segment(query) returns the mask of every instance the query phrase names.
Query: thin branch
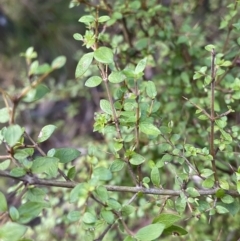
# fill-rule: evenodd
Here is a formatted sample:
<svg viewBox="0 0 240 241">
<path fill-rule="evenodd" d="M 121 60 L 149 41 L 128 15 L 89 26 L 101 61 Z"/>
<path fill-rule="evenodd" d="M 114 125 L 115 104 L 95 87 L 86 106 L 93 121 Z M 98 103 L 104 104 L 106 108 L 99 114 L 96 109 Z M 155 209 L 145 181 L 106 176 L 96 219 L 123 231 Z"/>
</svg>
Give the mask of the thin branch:
<svg viewBox="0 0 240 241">
<path fill-rule="evenodd" d="M 39 85 L 54 69 L 52 69 L 52 70 L 46 73 L 41 76 L 36 80 L 31 83 L 32 84 L 23 89 L 19 96 L 17 98 L 18 103 L 20 100 L 26 96 L 29 91 Z"/>
<path fill-rule="evenodd" d="M 0 160 L 3 160 L 9 159 L 13 158 L 9 155 L 2 155 L 1 157 L 0 155 Z"/>
<path fill-rule="evenodd" d="M 181 97 L 188 101 L 194 106 L 202 112 L 211 120 L 211 116 L 205 111 L 207 110 L 205 110 L 196 104 L 191 101 L 187 98 L 183 96 Z"/>
<path fill-rule="evenodd" d="M 135 133 L 136 142 L 135 146 L 137 153 L 139 150 L 139 125 L 140 113 L 139 100 L 139 96 L 138 83 L 136 79 L 135 81 L 135 92 L 137 105 L 136 112 L 136 116 Z M 138 165 L 137 169 L 138 177 L 138 183 L 140 187 L 142 184 L 142 165 Z"/>
<path fill-rule="evenodd" d="M 215 116 L 214 108 L 215 98 L 215 87 L 216 73 L 215 62 L 216 54 L 214 49 L 212 49 L 211 56 L 212 56 L 211 61 L 211 86 L 210 105 L 211 116 L 210 121 L 210 138 L 209 142 L 210 148 L 210 154 L 211 154 L 213 158 L 211 162 L 212 162 L 212 168 L 214 172 L 214 174 L 215 184 L 218 185 L 218 181 L 217 170 L 215 161 L 215 157 L 214 140 L 214 134 Z"/>
<path fill-rule="evenodd" d="M 159 211 L 159 215 L 160 214 L 163 212 L 164 208 L 166 205 L 167 201 L 170 197 L 171 196 L 166 196 L 164 199 L 164 200 Z"/>
<path fill-rule="evenodd" d="M 112 97 L 110 93 L 109 83 L 107 69 L 107 65 L 106 67 L 106 71 L 104 71 L 102 63 L 101 65 L 100 63 L 99 67 L 101 75 L 103 79 L 103 81 L 105 85 L 106 90 L 109 102 L 110 102 L 111 108 L 113 115 L 113 117 L 116 129 L 118 136 L 118 137 L 121 141 L 123 139 L 122 136 L 119 124 L 119 121 L 116 113 L 116 109 L 115 109 Z M 128 170 L 130 174 L 132 179 L 136 185 L 137 187 L 138 185 L 138 183 L 134 173 L 130 164 L 128 160 L 126 161 L 128 168 Z M 125 149 L 124 146 L 123 148 Z"/>
<path fill-rule="evenodd" d="M 93 240 L 94 241 L 102 241 L 105 236 L 110 229 L 112 228 L 113 224 L 109 224 L 105 230 L 103 232 L 98 238 Z"/>
<path fill-rule="evenodd" d="M 59 181 L 58 181 L 42 179 L 36 178 L 38 177 L 26 175 L 22 177 L 14 177 L 8 172 L 0 170 L 0 176 L 9 178 L 17 180 L 17 181 L 21 181 L 30 185 L 34 185 L 45 186 L 54 187 L 69 188 L 71 189 L 80 183 L 75 182 Z M 119 186 L 105 185 L 105 187 L 108 191 L 119 192 L 123 192 L 148 194 L 166 196 L 166 195 L 173 196 L 179 196 L 182 192 L 182 190 L 175 190 L 165 189 L 153 188 L 135 187 L 123 186 Z M 199 189 L 198 192 L 199 192 L 200 196 L 211 195 L 215 195 L 219 189 L 220 188 L 217 187 L 210 189 Z M 240 197 L 240 194 L 235 190 L 225 190 L 225 193 L 235 197 Z"/>
<path fill-rule="evenodd" d="M 228 115 L 233 112 L 235 112 L 231 109 L 221 114 L 216 116 L 215 119 L 215 120 Z"/>
<path fill-rule="evenodd" d="M 122 214 L 114 210 L 111 210 L 114 215 L 115 213 L 115 215 L 118 219 L 114 221 L 116 222 L 117 220 L 121 220 L 120 221 L 122 224 L 126 232 L 130 235 L 134 235 L 134 234 L 128 227 L 123 219 L 121 215 Z M 105 207 L 108 207 L 108 205 L 103 203 L 99 200 L 93 195 L 91 195 L 91 199 L 92 198 L 98 203 Z"/>
</svg>

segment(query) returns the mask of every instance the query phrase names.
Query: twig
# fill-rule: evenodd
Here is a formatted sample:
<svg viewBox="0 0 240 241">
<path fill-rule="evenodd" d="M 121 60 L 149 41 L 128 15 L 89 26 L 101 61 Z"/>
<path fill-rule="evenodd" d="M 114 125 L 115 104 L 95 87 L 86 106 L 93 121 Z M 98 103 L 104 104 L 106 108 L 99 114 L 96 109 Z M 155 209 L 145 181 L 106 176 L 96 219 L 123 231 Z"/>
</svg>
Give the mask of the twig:
<svg viewBox="0 0 240 241">
<path fill-rule="evenodd" d="M 212 49 L 211 56 L 212 56 L 211 61 L 211 87 L 210 104 L 210 108 L 211 114 L 210 123 L 210 153 L 212 156 L 212 167 L 214 174 L 215 184 L 218 185 L 218 181 L 217 170 L 215 160 L 214 140 L 214 134 L 215 116 L 214 108 L 215 96 L 215 87 L 216 73 L 215 62 L 216 54 L 214 49 Z"/>
<path fill-rule="evenodd" d="M 30 185 L 50 186 L 54 187 L 69 188 L 71 189 L 75 187 L 78 183 L 77 182 L 57 181 L 44 179 L 40 179 L 35 176 L 32 176 L 26 175 L 22 177 L 14 177 L 8 172 L 0 170 L 0 176 L 9 178 L 27 183 Z M 157 195 L 167 196 L 165 195 L 174 196 L 179 196 L 182 192 L 182 190 L 175 190 L 165 189 L 151 188 L 137 187 L 123 186 L 119 186 L 105 185 L 105 188 L 109 191 L 117 192 L 134 193 L 139 193 Z M 210 189 L 199 189 L 198 191 L 200 195 L 200 196 L 211 195 L 215 195 L 219 189 L 220 188 L 217 187 Z M 234 197 L 240 197 L 240 195 L 237 191 L 233 190 L 225 190 L 225 193 L 230 195 Z"/>
<path fill-rule="evenodd" d="M 117 133 L 119 139 L 121 140 L 123 139 L 122 136 L 119 124 L 119 121 L 116 113 L 116 109 L 115 109 L 112 97 L 110 93 L 109 84 L 107 68 L 107 65 L 106 68 L 105 72 L 102 64 L 99 64 L 99 69 L 104 82 L 108 98 L 108 99 L 110 103 L 113 115 L 113 117 Z M 130 174 L 132 179 L 136 185 L 137 187 L 138 185 L 138 183 L 134 173 L 130 164 L 128 160 L 126 161 L 128 168 L 128 170 Z M 125 149 L 124 146 L 123 148 Z"/>
<path fill-rule="evenodd" d="M 139 95 L 138 84 L 137 80 L 133 80 L 135 81 L 135 92 L 137 105 L 136 112 L 136 117 L 135 132 L 136 143 L 135 145 L 137 153 L 139 150 L 139 122 L 140 116 L 139 99 Z M 138 177 L 138 183 L 140 187 L 142 184 L 142 165 L 138 165 L 137 169 Z"/>
<path fill-rule="evenodd" d="M 191 101 L 187 98 L 183 96 L 181 97 L 188 101 L 194 106 L 202 112 L 211 120 L 211 116 L 205 111 L 207 110 L 205 110 L 196 104 Z"/>
<path fill-rule="evenodd" d="M 105 230 L 103 232 L 98 238 L 93 240 L 94 241 L 102 241 L 105 236 L 110 229 L 112 228 L 113 224 L 109 224 Z"/>
<path fill-rule="evenodd" d="M 43 82 L 43 80 L 55 69 L 50 69 L 52 70 L 44 74 L 36 80 L 31 83 L 32 84 L 23 89 L 19 96 L 17 98 L 18 103 L 21 99 L 25 97 L 30 90 L 34 88 L 42 82 Z"/>
<path fill-rule="evenodd" d="M 233 112 L 235 112 L 231 109 L 221 114 L 216 116 L 215 119 L 215 120 L 228 115 Z"/>
</svg>

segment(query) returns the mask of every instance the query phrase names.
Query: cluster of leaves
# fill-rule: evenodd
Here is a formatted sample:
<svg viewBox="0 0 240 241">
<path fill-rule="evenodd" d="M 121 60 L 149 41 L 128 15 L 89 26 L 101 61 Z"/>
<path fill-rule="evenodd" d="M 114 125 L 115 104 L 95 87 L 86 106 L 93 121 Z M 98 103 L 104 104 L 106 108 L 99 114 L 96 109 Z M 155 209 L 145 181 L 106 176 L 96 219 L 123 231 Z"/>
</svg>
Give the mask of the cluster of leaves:
<svg viewBox="0 0 240 241">
<path fill-rule="evenodd" d="M 65 58 L 61 55 L 50 64 L 40 64 L 34 59 L 38 56 L 32 47 L 24 53 L 28 69 L 27 76 L 28 86 L 18 94 L 12 95 L 0 89 L 6 106 L 1 109 L 0 122 L 9 124 L 1 129 L 0 139 L 9 154 L 1 156 L 0 175 L 18 180 L 18 184 L 13 191 L 21 202 L 10 204 L 4 194 L 0 193 L 0 215 L 3 225 L 0 230 L 0 238 L 4 240 L 18 240 L 26 233 L 26 226 L 45 209 L 49 210 L 44 220 L 48 220 L 51 215 L 56 215 L 56 209 L 52 205 L 69 203 L 59 214 L 65 215 L 60 221 L 66 233 L 73 239 L 80 236 L 84 240 L 112 240 L 116 238 L 127 241 L 149 241 L 164 237 L 169 241 L 172 235 L 185 235 L 191 240 L 199 239 L 198 235 L 205 239 L 204 233 L 211 226 L 207 223 L 213 219 L 229 224 L 239 213 L 240 175 L 238 156 L 239 126 L 233 122 L 239 107 L 237 103 L 239 96 L 239 79 L 237 73 L 239 54 L 235 49 L 239 48 L 237 13 L 238 1 L 221 7 L 228 10 L 219 27 L 225 31 L 217 33 L 224 41 L 211 40 L 214 44 L 206 44 L 209 33 L 199 19 L 195 19 L 191 11 L 200 11 L 197 5 L 197 1 L 176 3 L 172 3 L 171 7 L 154 1 L 118 1 L 112 5 L 103 1 L 97 5 L 83 1 L 71 1 L 71 7 L 84 3 L 88 6 L 88 13 L 80 18 L 79 22 L 86 26 L 85 34 L 76 33 L 72 36 L 88 49 L 88 53 L 83 54 L 77 64 L 75 75 L 77 81 L 85 80 L 85 87 L 98 89 L 101 84 L 105 87 L 105 95 L 99 100 L 100 111 L 95 114 L 94 132 L 99 132 L 104 138 L 100 143 L 89 143 L 87 154 L 81 157 L 78 150 L 71 148 L 54 148 L 45 153 L 40 147 L 41 143 L 50 138 L 56 127 L 48 124 L 42 128 L 36 140 L 32 139 L 22 126 L 15 124 L 16 109 L 20 101 L 33 102 L 45 97 L 49 90 L 42 82 L 54 69 L 61 68 L 65 63 Z M 56 200 L 52 197 L 55 191 L 38 187 L 39 185 L 67 188 L 71 188 L 70 194 Z M 214 5 L 210 7 L 207 0 L 204 12 L 214 11 Z M 214 221 L 212 225 L 216 230 L 212 238 L 222 233 L 221 228 L 214 227 Z M 188 219 L 185 229 L 177 223 Z M 57 224 L 45 223 L 56 228 Z M 46 201 L 46 197 L 52 198 L 52 202 Z M 189 232 L 194 226 L 195 234 Z M 78 157 L 74 165 L 70 163 Z M 229 214 L 225 220 L 223 214 Z M 14 227 L 16 234 L 11 232 Z"/>
</svg>

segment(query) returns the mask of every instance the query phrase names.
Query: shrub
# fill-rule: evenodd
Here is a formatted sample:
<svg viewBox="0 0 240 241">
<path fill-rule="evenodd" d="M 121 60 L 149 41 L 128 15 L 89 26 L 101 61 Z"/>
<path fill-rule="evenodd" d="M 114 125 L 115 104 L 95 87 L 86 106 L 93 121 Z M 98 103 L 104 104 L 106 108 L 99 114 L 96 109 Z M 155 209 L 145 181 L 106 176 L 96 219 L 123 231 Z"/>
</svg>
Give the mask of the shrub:
<svg viewBox="0 0 240 241">
<path fill-rule="evenodd" d="M 41 239 L 82 240 L 157 240 L 160 236 L 170 241 L 173 235 L 184 236 L 184 240 L 210 239 L 219 240 L 220 236 L 237 238 L 239 234 L 237 221 L 239 209 L 240 177 L 238 156 L 239 142 L 238 109 L 239 90 L 238 66 L 239 62 L 238 13 L 238 0 L 226 6 L 224 1 L 220 7 L 216 1 L 203 1 L 203 5 L 198 6 L 198 1 L 157 3 L 158 1 L 118 1 L 113 4 L 78 1 L 71 1 L 70 7 L 86 5 L 86 14 L 80 17 L 79 22 L 85 25 L 86 30 L 84 34 L 76 33 L 72 36 L 87 49 L 81 56 L 76 67 L 75 76 L 78 87 L 83 80 L 86 87 L 93 88 L 95 95 L 91 96 L 98 101 L 100 109 L 95 113 L 93 131 L 101 134 L 100 140 L 88 140 L 83 149 L 68 147 L 54 147 L 45 151 L 41 144 L 53 137 L 57 125 L 49 124 L 43 126 L 36 138 L 31 136 L 25 127 L 17 122 L 18 107 L 46 98 L 50 90 L 43 82 L 54 70 L 62 67 L 67 60 L 63 55 L 57 58 L 50 64 L 41 64 L 36 60 L 37 54 L 31 46 L 22 56 L 26 59 L 28 85 L 19 91 L 10 92 L 0 88 L 5 105 L 0 111 L 0 122 L 5 124 L 0 133 L 0 140 L 6 154 L 1 155 L 0 176 L 16 180 L 16 185 L 12 187 L 8 183 L 10 193 L 6 194 L 0 192 L 1 229 L 0 236 L 2 240 L 18 240 L 25 235 Z M 212 14 L 215 12 L 224 14 L 220 23 Z M 34 226 L 33 232 L 30 228 L 26 234 L 27 226 Z M 41 216 L 41 224 L 36 225 L 39 216 Z M 51 234 L 45 233 L 50 228 Z"/>
</svg>

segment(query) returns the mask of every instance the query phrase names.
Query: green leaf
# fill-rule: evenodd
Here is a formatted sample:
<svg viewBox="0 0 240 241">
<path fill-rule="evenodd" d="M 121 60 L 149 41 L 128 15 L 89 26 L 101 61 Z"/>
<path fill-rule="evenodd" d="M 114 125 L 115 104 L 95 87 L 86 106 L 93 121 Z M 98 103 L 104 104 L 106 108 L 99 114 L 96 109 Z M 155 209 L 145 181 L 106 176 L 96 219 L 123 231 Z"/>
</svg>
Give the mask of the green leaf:
<svg viewBox="0 0 240 241">
<path fill-rule="evenodd" d="M 134 236 L 136 238 L 142 241 L 151 241 L 157 239 L 162 233 L 165 227 L 163 224 L 155 223 L 156 224 L 151 224 L 144 227 L 139 230 L 138 231 Z"/>
<path fill-rule="evenodd" d="M 128 161 L 133 165 L 139 165 L 143 163 L 144 161 L 145 163 L 145 159 L 142 155 L 135 153 L 130 157 L 132 158 Z"/>
<path fill-rule="evenodd" d="M 110 171 L 113 172 L 117 172 L 123 169 L 124 165 L 125 165 L 124 161 L 117 159 L 118 160 L 114 160 L 110 167 Z"/>
<path fill-rule="evenodd" d="M 2 108 L 0 110 L 0 123 L 5 123 L 9 121 L 9 109 L 6 107 Z"/>
<path fill-rule="evenodd" d="M 123 206 L 121 211 L 122 215 L 126 217 L 127 216 L 128 216 L 136 210 L 136 208 L 130 205 L 127 205 Z"/>
<path fill-rule="evenodd" d="M 214 185 L 214 181 L 212 177 L 205 179 L 202 183 L 202 187 L 207 188 L 212 188 Z"/>
<path fill-rule="evenodd" d="M 49 64 L 45 63 L 43 64 L 38 66 L 36 70 L 35 68 L 35 73 L 33 74 L 40 75 L 45 74 L 51 72 L 52 70 L 51 66 Z"/>
<path fill-rule="evenodd" d="M 24 168 L 20 167 L 15 167 L 17 168 L 13 168 L 10 172 L 11 176 L 16 177 L 21 177 L 25 175 L 26 175 L 26 170 Z"/>
<path fill-rule="evenodd" d="M 85 212 L 83 216 L 83 222 L 87 224 L 94 224 L 97 220 L 95 216 L 94 214 L 93 216 L 93 214 L 89 212 Z"/>
<path fill-rule="evenodd" d="M 39 66 L 39 61 L 36 60 L 32 62 L 29 68 L 29 71 L 28 75 L 31 76 L 31 75 L 35 75 Z"/>
<path fill-rule="evenodd" d="M 228 181 L 224 180 L 220 180 L 219 183 L 220 187 L 225 190 L 229 190 L 229 185 Z"/>
<path fill-rule="evenodd" d="M 195 73 L 193 77 L 194 80 L 201 78 L 203 75 L 202 73 L 196 72 Z"/>
<path fill-rule="evenodd" d="M 11 218 L 13 221 L 17 221 L 18 220 L 20 216 L 18 210 L 13 206 L 12 205 L 9 209 L 9 214 Z"/>
<path fill-rule="evenodd" d="M 179 221 L 180 219 L 181 221 L 181 216 L 173 214 L 167 213 L 163 213 L 159 215 L 160 216 L 155 217 L 152 223 L 159 223 L 164 224 L 165 228 L 167 228 L 173 225 L 174 223 Z"/>
<path fill-rule="evenodd" d="M 66 62 L 66 57 L 64 56 L 58 56 L 58 57 L 54 59 L 51 65 L 52 68 L 54 69 L 58 69 L 64 66 Z"/>
<path fill-rule="evenodd" d="M 12 160 L 8 159 L 2 162 L 0 162 L 0 170 L 6 170 L 9 166 L 11 162 L 11 161 Z"/>
<path fill-rule="evenodd" d="M 98 18 L 98 21 L 99 23 L 106 22 L 111 19 L 110 18 L 109 16 L 102 16 Z"/>
<path fill-rule="evenodd" d="M 55 149 L 52 149 L 48 151 L 47 156 L 51 157 L 55 157 L 58 158 L 60 163 L 66 163 L 70 162 L 79 157 L 81 153 L 77 150 L 73 148 L 59 148 Z"/>
<path fill-rule="evenodd" d="M 116 152 L 120 151 L 123 147 L 123 143 L 121 142 L 120 142 L 116 141 L 118 142 L 113 142 L 113 147 L 115 152 Z"/>
<path fill-rule="evenodd" d="M 157 93 L 156 87 L 153 81 L 147 81 L 146 84 L 146 93 L 148 96 L 149 97 L 153 99 L 156 97 Z"/>
<path fill-rule="evenodd" d="M 219 129 L 223 137 L 226 141 L 232 142 L 232 138 L 230 134 L 221 129 Z"/>
<path fill-rule="evenodd" d="M 180 138 L 181 136 L 178 134 L 173 134 L 170 139 L 171 142 L 175 144 Z"/>
<path fill-rule="evenodd" d="M 119 211 L 121 208 L 122 207 L 121 204 L 114 199 L 113 198 L 109 198 L 107 202 L 108 207 L 112 208 L 114 210 Z"/>
<path fill-rule="evenodd" d="M 232 62 L 230 61 L 225 61 L 221 64 L 219 65 L 221 66 L 228 67 L 232 65 Z"/>
<path fill-rule="evenodd" d="M 17 149 L 14 154 L 14 158 L 15 158 L 21 162 L 28 158 L 29 157 L 31 157 L 32 156 L 34 152 L 34 148 L 26 148 L 22 149 Z"/>
<path fill-rule="evenodd" d="M 141 72 L 142 74 L 146 66 L 147 62 L 147 58 L 143 58 L 145 59 L 140 60 L 137 65 L 134 72 L 135 72 L 136 75 L 140 74 Z"/>
<path fill-rule="evenodd" d="M 240 181 L 238 181 L 237 184 L 237 190 L 240 195 Z"/>
<path fill-rule="evenodd" d="M 39 143 L 46 141 L 52 134 L 55 131 L 56 127 L 57 126 L 51 125 L 47 125 L 43 127 L 40 132 L 38 136 L 37 141 Z"/>
<path fill-rule="evenodd" d="M 33 202 L 45 202 L 45 200 L 44 200 L 46 196 L 46 190 L 39 188 L 35 187 L 33 188 L 29 188 L 27 192 L 25 197 L 30 201 Z"/>
<path fill-rule="evenodd" d="M 55 157 L 49 157 L 45 156 L 47 157 L 38 157 L 34 160 L 31 168 L 32 172 L 37 174 L 41 173 L 45 173 L 50 176 L 52 177 L 56 177 L 58 173 L 58 165 L 59 159 Z"/>
<path fill-rule="evenodd" d="M 181 214 L 185 211 L 187 202 L 186 198 L 180 197 L 178 197 L 175 202 L 176 211 L 180 214 Z"/>
<path fill-rule="evenodd" d="M 28 103 L 36 101 L 42 98 L 48 93 L 50 92 L 50 90 L 47 86 L 43 84 L 40 84 L 38 85 L 34 88 L 31 89 L 23 99 L 23 101 Z"/>
<path fill-rule="evenodd" d="M 88 79 L 87 80 L 85 83 L 85 86 L 90 87 L 90 88 L 95 87 L 101 84 L 102 82 L 102 78 L 98 76 L 93 76 Z"/>
<path fill-rule="evenodd" d="M 95 20 L 94 16 L 90 15 L 85 15 L 81 17 L 78 21 L 83 23 L 88 24 L 94 22 Z"/>
<path fill-rule="evenodd" d="M 156 166 L 152 168 L 151 173 L 151 180 L 154 186 L 155 185 L 157 187 L 159 187 L 160 183 L 160 176 L 158 168 Z"/>
<path fill-rule="evenodd" d="M 202 169 L 201 172 L 201 176 L 207 178 L 213 175 L 215 173 L 210 169 Z"/>
<path fill-rule="evenodd" d="M 94 58 L 99 62 L 105 64 L 109 64 L 113 62 L 113 53 L 111 49 L 107 47 L 102 47 L 98 48 L 98 49 L 94 51 Z"/>
<path fill-rule="evenodd" d="M 217 205 L 216 208 L 217 213 L 222 214 L 228 213 L 230 211 L 228 209 L 220 205 Z"/>
<path fill-rule="evenodd" d="M 103 186 L 98 186 L 96 189 L 96 193 L 97 199 L 98 197 L 101 201 L 106 202 L 108 199 L 108 193 L 107 189 Z"/>
<path fill-rule="evenodd" d="M 225 207 L 229 212 L 232 216 L 233 216 L 239 213 L 240 208 L 239 204 L 239 200 L 238 199 L 234 199 L 234 202 L 229 204 L 223 203 L 221 203 L 221 206 Z"/>
<path fill-rule="evenodd" d="M 75 211 L 70 211 L 67 216 L 68 220 L 72 222 L 74 222 L 79 221 L 82 215 L 80 211 L 77 211 L 73 210 Z"/>
<path fill-rule="evenodd" d="M 75 78 L 80 78 L 88 69 L 92 62 L 94 53 L 92 52 L 90 53 L 84 54 L 79 61 L 76 68 L 75 74 Z"/>
<path fill-rule="evenodd" d="M 191 197 L 196 197 L 200 196 L 199 192 L 194 188 L 192 187 L 188 187 L 186 190 L 186 191 L 189 195 Z"/>
<path fill-rule="evenodd" d="M 112 83 L 120 83 L 126 79 L 126 76 L 120 71 L 115 71 L 111 73 L 108 78 L 110 79 L 108 80 Z"/>
<path fill-rule="evenodd" d="M 152 124 L 148 122 L 140 122 L 139 127 L 139 128 L 141 132 L 147 134 L 145 135 L 157 136 L 162 133 L 160 131 L 156 126 L 155 126 Z"/>
<path fill-rule="evenodd" d="M 37 52 L 35 52 L 33 47 L 29 47 L 26 51 L 25 54 L 26 58 L 31 59 L 38 57 L 37 56 Z"/>
<path fill-rule="evenodd" d="M 8 205 L 7 206 L 7 201 L 4 194 L 1 192 L 0 193 L 0 212 L 4 212 L 7 211 Z"/>
<path fill-rule="evenodd" d="M 172 161 L 173 158 L 172 155 L 168 154 L 167 154 L 163 155 L 163 157 L 161 159 L 162 162 L 168 162 Z"/>
<path fill-rule="evenodd" d="M 0 240 L 3 241 L 19 241 L 20 238 L 26 233 L 27 229 L 27 227 L 23 225 L 16 223 L 9 222 L 0 227 Z"/>
<path fill-rule="evenodd" d="M 83 36 L 81 34 L 77 33 L 75 33 L 74 35 L 73 33 L 73 38 L 78 41 L 83 41 Z"/>
<path fill-rule="evenodd" d="M 105 221 L 109 224 L 113 224 L 115 220 L 115 216 L 114 215 L 111 211 L 103 209 L 101 212 L 101 216 L 104 220 Z"/>
<path fill-rule="evenodd" d="M 225 195 L 225 196 L 221 198 L 221 200 L 223 203 L 230 204 L 234 202 L 234 198 L 233 197 L 229 195 Z"/>
<path fill-rule="evenodd" d="M 4 138 L 10 147 L 13 147 L 20 139 L 23 133 L 23 129 L 18 125 L 12 125 L 8 127 L 4 133 Z"/>
<path fill-rule="evenodd" d="M 27 202 L 23 204 L 18 208 L 18 211 L 20 216 L 18 220 L 18 222 L 24 224 L 29 222 L 33 219 L 37 217 L 41 212 L 43 209 L 49 207 L 47 204 L 48 203 L 40 202 Z"/>
<path fill-rule="evenodd" d="M 212 80 L 211 76 L 207 75 L 208 76 L 205 76 L 204 80 L 204 84 L 207 85 L 209 85 L 210 84 Z"/>
<path fill-rule="evenodd" d="M 111 105 L 109 101 L 104 99 L 100 100 L 100 108 L 106 113 L 112 115 L 113 112 L 112 111 Z"/>
<path fill-rule="evenodd" d="M 122 241 L 136 241 L 136 239 L 130 236 L 128 236 Z"/>
<path fill-rule="evenodd" d="M 188 232 L 184 229 L 181 227 L 174 225 L 173 225 L 168 228 L 164 229 L 163 234 L 166 235 L 171 235 L 180 236 L 188 234 Z"/>
<path fill-rule="evenodd" d="M 68 170 L 67 177 L 70 179 L 74 179 L 74 178 L 76 174 L 76 169 L 74 165 L 73 167 L 72 167 Z"/>
<path fill-rule="evenodd" d="M 81 183 L 77 185 L 71 190 L 70 195 L 70 203 L 75 203 L 73 202 L 79 201 L 80 198 L 86 199 L 88 196 L 88 187 L 87 183 Z"/>
<path fill-rule="evenodd" d="M 102 181 L 108 181 L 112 179 L 112 174 L 110 170 L 104 167 L 98 167 L 94 169 L 93 172 L 94 177 L 95 177 Z"/>
<path fill-rule="evenodd" d="M 211 44 L 210 44 L 206 46 L 205 45 L 205 49 L 210 52 L 214 49 L 215 49 L 215 46 Z"/>
</svg>

